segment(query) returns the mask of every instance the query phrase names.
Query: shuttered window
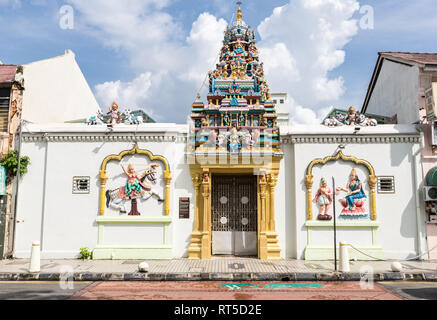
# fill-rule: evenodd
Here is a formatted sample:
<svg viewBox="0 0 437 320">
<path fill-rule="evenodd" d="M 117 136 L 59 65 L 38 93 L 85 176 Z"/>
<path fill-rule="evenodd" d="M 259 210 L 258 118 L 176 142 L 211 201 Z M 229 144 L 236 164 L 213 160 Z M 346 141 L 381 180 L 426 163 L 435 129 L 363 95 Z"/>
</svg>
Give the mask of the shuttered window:
<svg viewBox="0 0 437 320">
<path fill-rule="evenodd" d="M 8 130 L 9 107 L 10 97 L 10 88 L 0 88 L 0 132 L 7 132 Z"/>
</svg>

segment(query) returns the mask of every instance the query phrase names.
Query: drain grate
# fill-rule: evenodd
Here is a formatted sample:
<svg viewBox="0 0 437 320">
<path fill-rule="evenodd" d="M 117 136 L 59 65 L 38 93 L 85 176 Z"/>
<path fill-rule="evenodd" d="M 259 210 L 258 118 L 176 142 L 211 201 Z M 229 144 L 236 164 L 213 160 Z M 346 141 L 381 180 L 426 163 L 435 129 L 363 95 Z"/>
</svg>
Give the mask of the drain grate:
<svg viewBox="0 0 437 320">
<path fill-rule="evenodd" d="M 130 265 L 139 264 L 145 260 L 125 260 L 127 261 L 123 261 L 122 264 L 126 265 Z"/>
<path fill-rule="evenodd" d="M 244 269 L 245 267 L 245 265 L 241 263 L 231 263 L 233 264 L 229 264 L 228 267 L 229 269 L 236 270 Z"/>
</svg>

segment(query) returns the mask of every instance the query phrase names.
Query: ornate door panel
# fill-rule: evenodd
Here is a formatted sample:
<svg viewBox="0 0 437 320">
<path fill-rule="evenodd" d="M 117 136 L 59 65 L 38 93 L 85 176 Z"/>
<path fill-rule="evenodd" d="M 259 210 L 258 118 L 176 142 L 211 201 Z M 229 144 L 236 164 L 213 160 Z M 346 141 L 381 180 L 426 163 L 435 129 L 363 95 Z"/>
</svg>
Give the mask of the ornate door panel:
<svg viewBox="0 0 437 320">
<path fill-rule="evenodd" d="M 245 176 L 225 175 L 214 175 L 212 181 L 213 185 L 212 192 L 212 254 L 239 255 L 256 255 L 257 251 L 257 205 L 256 176 L 250 175 Z"/>
</svg>

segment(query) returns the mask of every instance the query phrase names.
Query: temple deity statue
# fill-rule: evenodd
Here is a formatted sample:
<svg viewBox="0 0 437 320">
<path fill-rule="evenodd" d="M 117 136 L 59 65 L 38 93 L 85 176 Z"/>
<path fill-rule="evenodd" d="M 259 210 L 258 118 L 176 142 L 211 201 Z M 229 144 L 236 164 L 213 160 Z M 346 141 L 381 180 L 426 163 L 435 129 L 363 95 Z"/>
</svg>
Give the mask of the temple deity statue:
<svg viewBox="0 0 437 320">
<path fill-rule="evenodd" d="M 114 101 L 109 110 L 108 115 L 110 115 L 110 117 L 108 120 L 108 125 L 112 126 L 116 124 L 120 124 L 122 121 L 122 115 L 120 111 L 119 112 L 119 107 L 117 103 L 115 102 Z"/>
<path fill-rule="evenodd" d="M 366 196 L 365 191 L 364 193 L 363 185 L 358 176 L 355 167 L 351 172 L 349 176 L 349 181 L 346 186 L 346 188 L 339 187 L 336 189 L 336 193 L 343 191 L 347 193 L 347 195 L 343 201 L 343 205 L 345 208 L 342 212 L 342 214 L 347 215 L 362 215 L 366 213 L 363 207 Z"/>
<path fill-rule="evenodd" d="M 330 220 L 333 218 L 328 213 L 333 200 L 332 199 L 332 193 L 331 189 L 327 186 L 327 183 L 325 178 L 321 178 L 320 184 L 320 188 L 319 188 L 315 197 L 313 200 L 313 202 L 319 205 L 320 211 L 318 216 L 318 220 Z"/>
</svg>

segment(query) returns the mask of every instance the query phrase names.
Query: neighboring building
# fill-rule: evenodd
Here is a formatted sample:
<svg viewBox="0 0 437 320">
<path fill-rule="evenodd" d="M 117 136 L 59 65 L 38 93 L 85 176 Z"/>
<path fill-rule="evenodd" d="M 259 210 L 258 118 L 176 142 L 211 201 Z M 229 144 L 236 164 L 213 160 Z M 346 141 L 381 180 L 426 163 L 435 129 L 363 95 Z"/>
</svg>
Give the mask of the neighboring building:
<svg viewBox="0 0 437 320">
<path fill-rule="evenodd" d="M 22 74 L 22 67 L 14 65 L 0 65 L 0 157 L 4 156 L 13 148 L 15 136 L 19 127 L 20 117 L 22 106 L 22 97 L 23 89 L 22 82 L 15 79 Z M 0 188 L 5 191 L 0 195 L 0 260 L 6 252 L 8 247 L 9 237 L 11 230 L 11 209 L 13 189 L 13 184 L 11 180 L 7 180 L 6 177 L 0 177 L 0 183 L 4 185 Z"/>
<path fill-rule="evenodd" d="M 350 257 L 364 260 L 373 258 L 405 259 L 426 253 L 424 205 L 419 188 L 421 183 L 420 156 L 421 136 L 415 125 L 353 125 L 349 122 L 337 127 L 318 125 L 282 125 L 279 130 L 278 113 L 283 95 L 276 95 L 276 104 L 270 92 L 256 46 L 254 31 L 244 23 L 240 8 L 235 20 L 226 30 L 219 64 L 209 74 L 209 90 L 204 100 L 199 95 L 189 111 L 192 122 L 191 126 L 162 123 L 136 125 L 116 124 L 110 129 L 105 125 L 88 126 L 82 123 L 29 124 L 23 134 L 22 152 L 33 161 L 19 188 L 18 219 L 14 257 L 29 258 L 32 241 L 41 241 L 42 258 L 75 258 L 83 246 L 93 250 L 93 259 L 168 259 L 177 258 L 204 259 L 225 255 L 252 256 L 262 259 L 297 259 L 320 260 L 333 258 L 333 214 L 337 216 L 337 239 L 351 244 L 360 251 L 350 248 Z M 114 108 L 111 119 L 120 119 L 120 113 Z M 336 213 L 331 204 L 336 200 Z"/>
<path fill-rule="evenodd" d="M 26 132 L 28 123 L 35 123 L 64 122 L 71 119 L 84 118 L 97 113 L 100 108 L 75 59 L 73 51 L 67 50 L 64 55 L 19 66 L 13 65 L 0 65 L 0 144 L 2 156 L 7 154 L 9 150 L 17 149 L 19 143 L 16 138 L 20 125 L 20 120 L 24 121 L 23 132 Z M 15 180 L 9 179 L 7 185 L 7 202 L 0 198 L 1 223 L 0 228 L 0 258 L 8 254 L 12 247 L 14 223 L 13 207 L 15 188 Z"/>
<path fill-rule="evenodd" d="M 429 191 L 422 187 L 437 187 L 437 181 L 432 178 L 437 164 L 437 141 L 434 137 L 436 116 L 432 107 L 427 112 L 426 92 L 431 92 L 430 96 L 431 100 L 433 94 L 431 88 L 433 84 L 437 84 L 437 53 L 382 52 L 379 55 L 361 112 L 366 113 L 368 112 L 388 117 L 396 117 L 399 124 L 418 124 L 424 136 L 424 145 L 421 151 L 422 161 L 423 177 L 426 177 L 421 184 L 424 195 Z M 431 201 L 433 197 L 427 197 L 427 214 L 425 218 L 427 222 L 427 235 L 429 250 L 437 246 L 437 201 Z M 437 259 L 437 248 L 429 254 L 432 259 Z M 437 200 L 437 194 L 433 199 Z"/>
<path fill-rule="evenodd" d="M 35 123 L 43 123 L 64 122 L 77 119 L 86 118 L 97 113 L 100 109 L 99 105 L 75 59 L 75 54 L 67 49 L 64 55 L 23 65 L 24 88 L 25 87 L 23 98 L 23 112 L 22 116 L 24 120 Z"/>
<path fill-rule="evenodd" d="M 289 111 L 287 105 L 287 93 L 271 93 L 271 99 L 275 105 L 276 106 L 277 122 L 278 126 L 288 126 L 290 117 Z"/>
</svg>

